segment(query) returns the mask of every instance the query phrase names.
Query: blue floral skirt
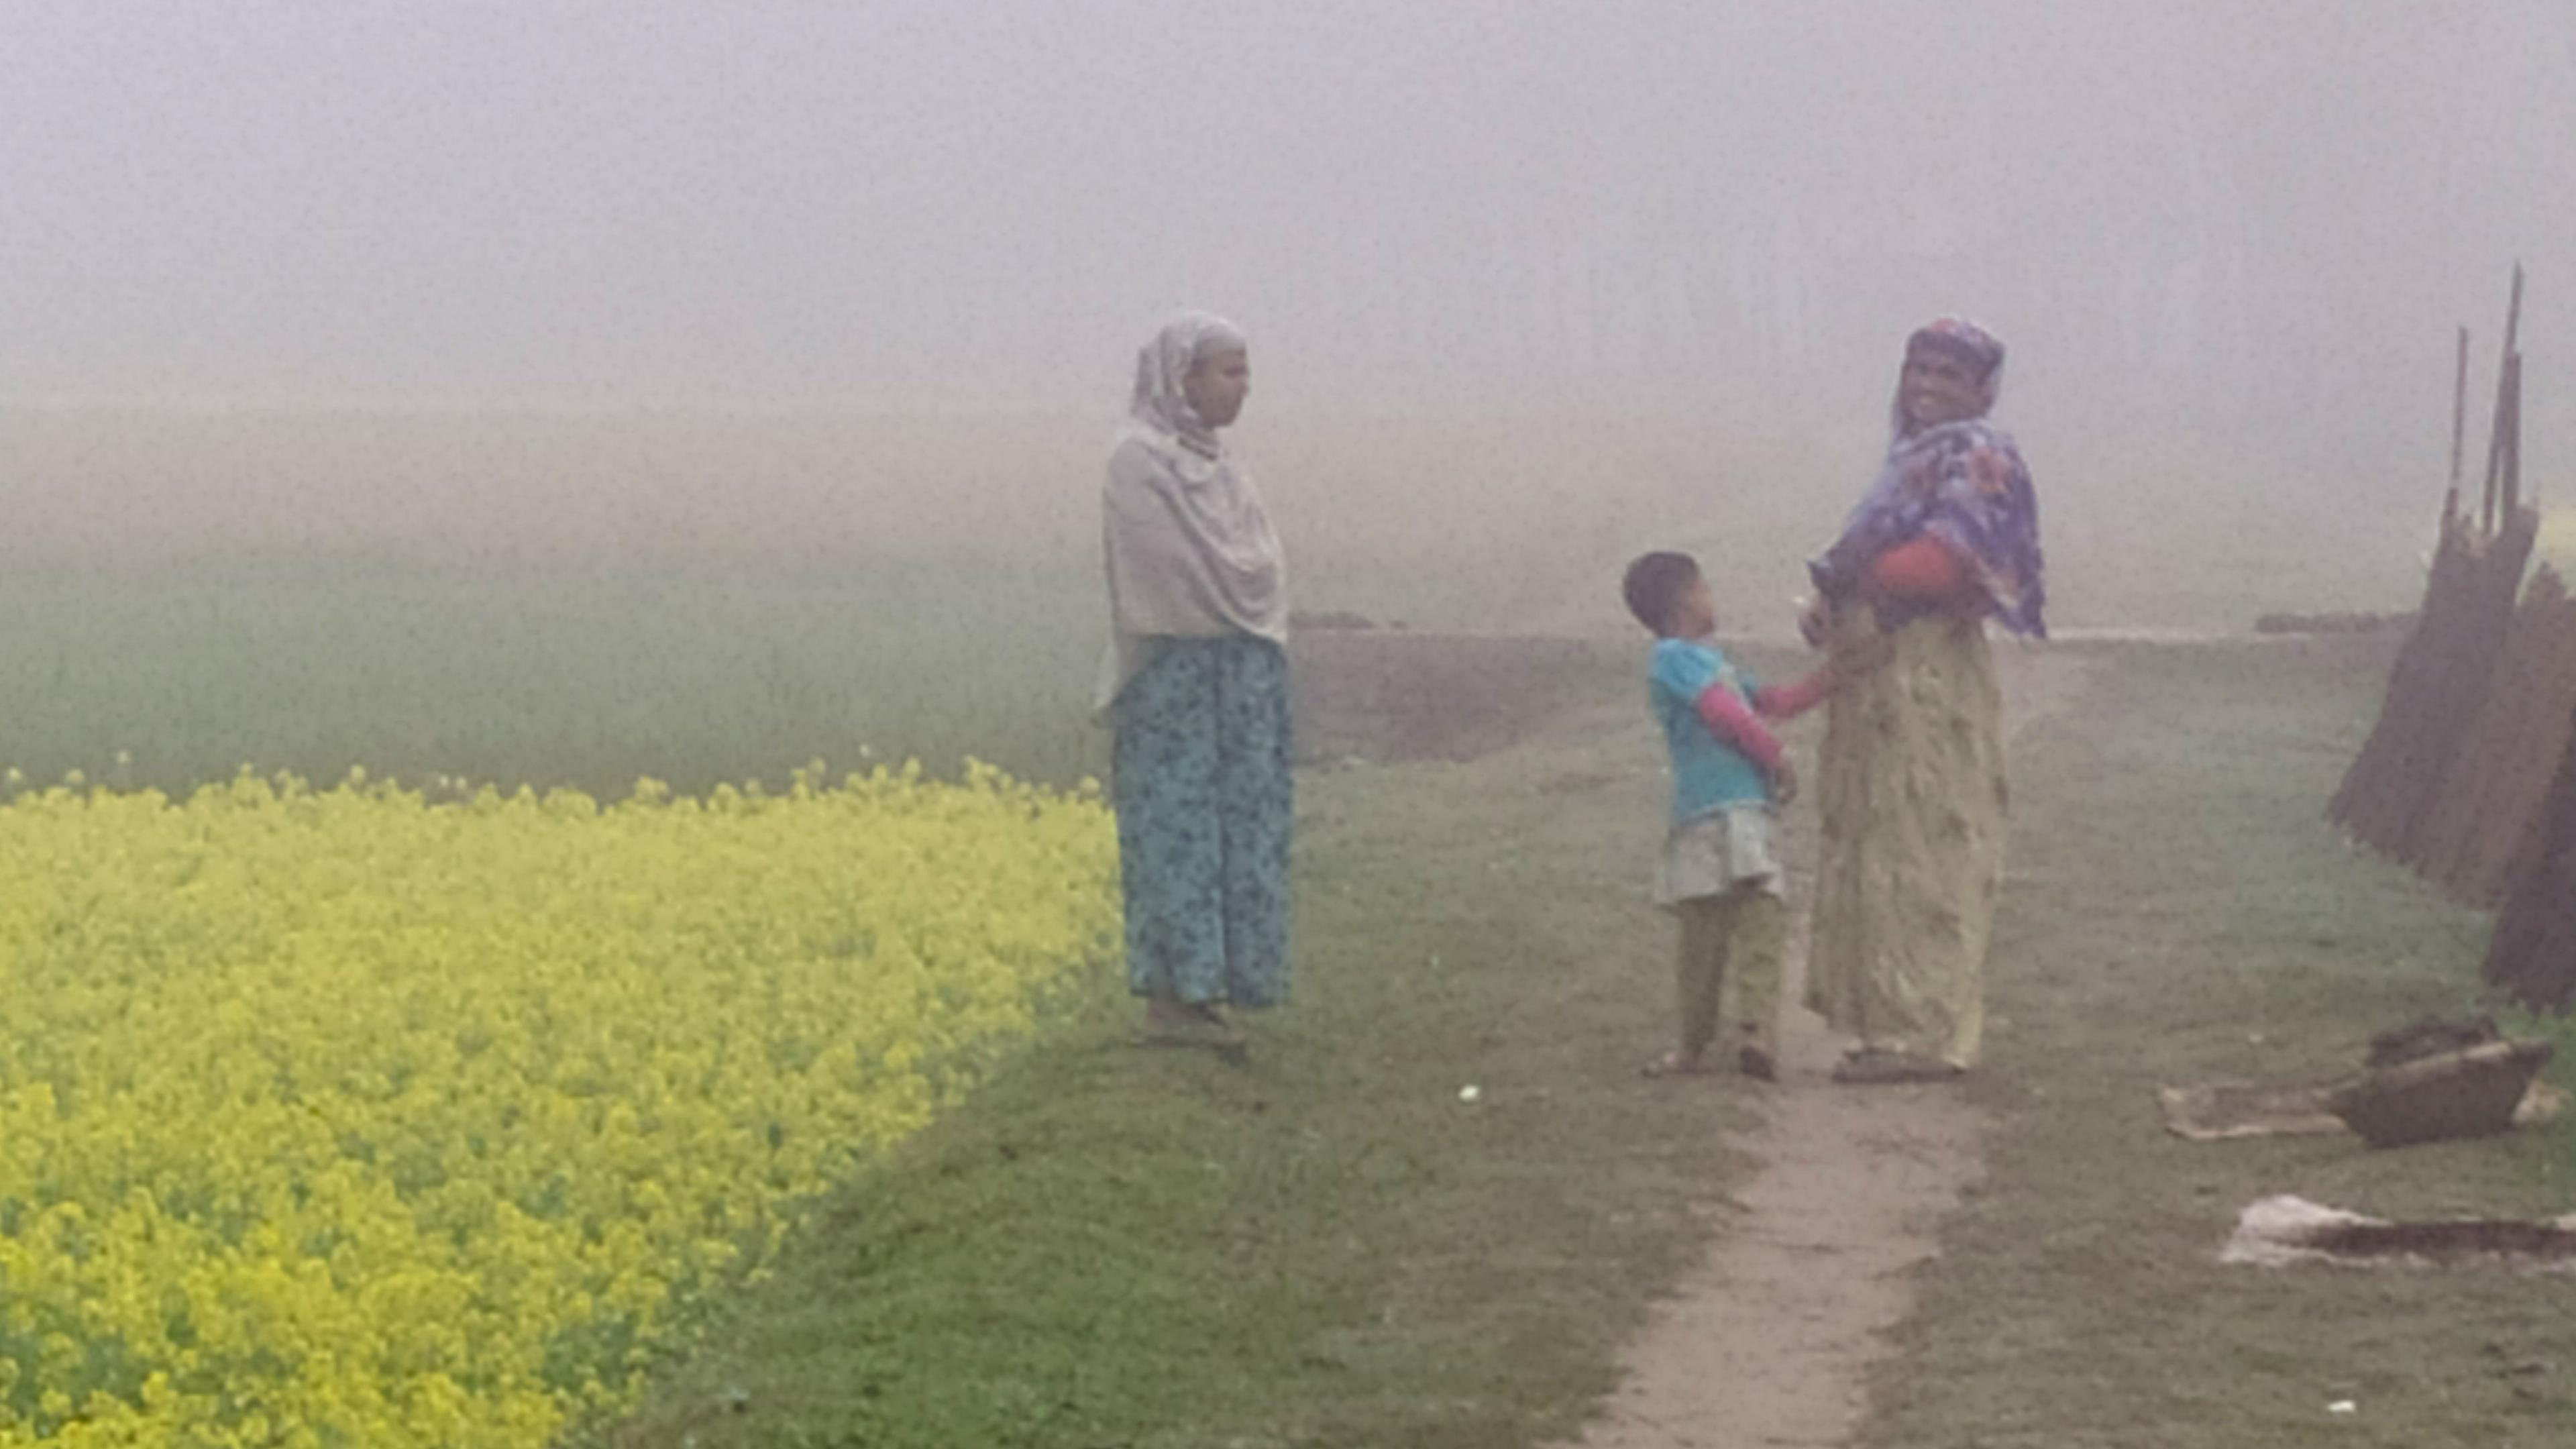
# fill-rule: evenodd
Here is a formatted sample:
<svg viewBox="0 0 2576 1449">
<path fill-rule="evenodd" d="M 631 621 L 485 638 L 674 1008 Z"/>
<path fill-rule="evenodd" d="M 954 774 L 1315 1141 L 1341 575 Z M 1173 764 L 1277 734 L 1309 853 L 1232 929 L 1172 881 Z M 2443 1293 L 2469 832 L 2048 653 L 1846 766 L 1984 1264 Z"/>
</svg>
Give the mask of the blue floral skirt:
<svg viewBox="0 0 2576 1449">
<path fill-rule="evenodd" d="M 1288 886 L 1292 816 L 1288 676 L 1285 650 L 1267 639 L 1164 639 L 1154 660 L 1128 683 L 1115 704 L 1111 796 L 1117 815 L 1130 987 L 1135 995 L 1251 1008 L 1276 1004 L 1288 994 Z"/>
</svg>

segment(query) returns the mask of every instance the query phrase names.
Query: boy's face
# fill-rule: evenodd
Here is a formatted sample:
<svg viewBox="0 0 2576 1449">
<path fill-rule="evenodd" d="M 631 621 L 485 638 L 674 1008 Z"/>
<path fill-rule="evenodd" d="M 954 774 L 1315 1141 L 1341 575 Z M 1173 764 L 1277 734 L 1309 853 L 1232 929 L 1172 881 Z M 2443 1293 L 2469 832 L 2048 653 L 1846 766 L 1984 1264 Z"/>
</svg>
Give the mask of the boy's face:
<svg viewBox="0 0 2576 1449">
<path fill-rule="evenodd" d="M 1713 595 L 1703 575 L 1695 578 L 1674 598 L 1667 624 L 1668 637 L 1694 639 L 1714 633 L 1717 626 L 1717 616 Z"/>
</svg>

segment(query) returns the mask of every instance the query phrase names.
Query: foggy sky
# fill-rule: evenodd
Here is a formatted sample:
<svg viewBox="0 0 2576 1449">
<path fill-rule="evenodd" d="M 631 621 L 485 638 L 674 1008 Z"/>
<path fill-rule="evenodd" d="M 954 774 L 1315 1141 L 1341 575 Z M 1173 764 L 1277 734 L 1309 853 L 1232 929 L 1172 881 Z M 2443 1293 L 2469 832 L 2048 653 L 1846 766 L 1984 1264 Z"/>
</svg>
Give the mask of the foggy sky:
<svg viewBox="0 0 2576 1449">
<path fill-rule="evenodd" d="M 784 4 L 221 5 L 0 0 L 0 394 L 22 397 L 704 401 L 1115 408 L 1136 342 L 1172 306 L 1225 310 L 1253 333 L 1260 404 L 1293 408 L 1866 407 L 1883 396 L 1904 329 L 1941 310 L 1977 315 L 2014 345 L 2008 412 L 2116 424 L 2332 434 L 2429 458 L 2445 441 L 2453 323 L 2475 327 L 2483 388 L 2512 258 L 2534 269 L 2526 333 L 2535 467 L 2576 452 L 2576 9 L 2561 1 L 2033 0 L 1392 4 L 1382 0 Z"/>
</svg>

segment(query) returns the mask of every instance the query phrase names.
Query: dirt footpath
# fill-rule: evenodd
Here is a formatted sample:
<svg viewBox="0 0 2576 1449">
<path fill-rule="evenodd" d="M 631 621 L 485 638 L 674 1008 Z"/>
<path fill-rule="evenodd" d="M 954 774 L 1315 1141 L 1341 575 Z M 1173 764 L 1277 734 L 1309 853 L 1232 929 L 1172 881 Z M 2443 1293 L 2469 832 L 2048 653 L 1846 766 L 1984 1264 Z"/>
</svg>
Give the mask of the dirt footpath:
<svg viewBox="0 0 2576 1449">
<path fill-rule="evenodd" d="M 1711 1256 L 1663 1303 L 1625 1356 L 1625 1381 L 1581 1443 L 1593 1449 L 1753 1449 L 1757 1446 L 1836 1446 L 1848 1443 L 1864 1412 L 1867 1371 L 1887 1351 L 1882 1335 L 1907 1312 L 1910 1268 L 1936 1252 L 1936 1226 L 1978 1171 L 1981 1120 L 1950 1087 L 1837 1087 L 1827 1078 L 1839 1052 L 1820 1019 L 1798 1008 L 1783 1027 L 1784 1075 L 1750 1149 L 1761 1166 L 1736 1198 L 1709 1208 L 1718 1217 Z M 2077 660 L 2000 645 L 2013 732 L 2062 703 L 2080 682 Z M 1785 996 L 1803 1000 L 1804 951 L 1792 949 Z"/>
</svg>

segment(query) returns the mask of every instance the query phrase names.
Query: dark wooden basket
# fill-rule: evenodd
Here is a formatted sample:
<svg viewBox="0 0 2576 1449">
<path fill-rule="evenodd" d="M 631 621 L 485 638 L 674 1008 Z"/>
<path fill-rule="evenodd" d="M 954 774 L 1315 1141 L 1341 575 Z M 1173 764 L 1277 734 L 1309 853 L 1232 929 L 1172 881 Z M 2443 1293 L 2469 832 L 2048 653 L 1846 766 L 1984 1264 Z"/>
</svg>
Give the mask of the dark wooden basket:
<svg viewBox="0 0 2576 1449">
<path fill-rule="evenodd" d="M 2367 1072 L 2328 1091 L 2325 1106 L 2374 1147 L 2393 1147 L 2438 1140 L 2484 1136 L 2507 1131 L 2532 1080 L 2555 1052 L 2552 1043 L 2536 1041 L 2498 1041 L 2423 1057 Z"/>
</svg>

